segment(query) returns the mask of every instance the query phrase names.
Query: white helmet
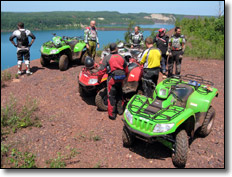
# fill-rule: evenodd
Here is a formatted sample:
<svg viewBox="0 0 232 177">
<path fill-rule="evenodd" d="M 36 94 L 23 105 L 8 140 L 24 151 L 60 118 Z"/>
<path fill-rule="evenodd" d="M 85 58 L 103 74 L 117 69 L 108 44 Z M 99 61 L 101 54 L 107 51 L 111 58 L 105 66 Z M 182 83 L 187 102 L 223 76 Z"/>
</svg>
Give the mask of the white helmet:
<svg viewBox="0 0 232 177">
<path fill-rule="evenodd" d="M 122 42 L 121 42 L 116 46 L 119 48 L 123 48 L 124 47 L 124 43 Z"/>
</svg>

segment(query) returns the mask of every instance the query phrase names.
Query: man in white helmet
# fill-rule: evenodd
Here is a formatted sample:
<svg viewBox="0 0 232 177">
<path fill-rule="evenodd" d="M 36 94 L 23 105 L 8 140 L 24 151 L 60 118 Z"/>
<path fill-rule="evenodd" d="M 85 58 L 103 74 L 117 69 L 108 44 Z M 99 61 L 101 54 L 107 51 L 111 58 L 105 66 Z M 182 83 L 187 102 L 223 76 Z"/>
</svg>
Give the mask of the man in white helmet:
<svg viewBox="0 0 232 177">
<path fill-rule="evenodd" d="M 25 62 L 26 68 L 26 74 L 31 76 L 32 72 L 30 72 L 30 48 L 32 45 L 36 37 L 28 30 L 26 29 L 24 29 L 24 23 L 20 22 L 19 21 L 18 26 L 17 24 L 18 30 L 15 30 L 12 34 L 9 39 L 14 46 L 17 47 L 17 53 L 18 63 L 17 61 L 18 66 L 18 70 L 17 74 L 20 75 L 22 74 L 22 69 L 23 57 Z M 28 36 L 32 38 L 32 39 L 29 45 L 29 43 Z M 14 41 L 14 38 L 17 38 L 17 45 Z"/>
</svg>

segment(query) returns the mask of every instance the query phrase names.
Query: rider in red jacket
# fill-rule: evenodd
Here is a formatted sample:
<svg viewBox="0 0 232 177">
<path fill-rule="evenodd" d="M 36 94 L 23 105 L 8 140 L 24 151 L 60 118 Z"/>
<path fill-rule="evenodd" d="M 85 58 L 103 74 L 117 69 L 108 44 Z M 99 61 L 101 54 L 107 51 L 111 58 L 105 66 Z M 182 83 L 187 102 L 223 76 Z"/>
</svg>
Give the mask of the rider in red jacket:
<svg viewBox="0 0 232 177">
<path fill-rule="evenodd" d="M 113 120 L 116 119 L 117 113 L 117 102 L 122 101 L 122 107 L 124 104 L 124 102 L 122 98 L 122 91 L 123 81 L 126 77 L 128 73 L 128 68 L 126 60 L 120 55 L 118 53 L 118 49 L 116 44 L 112 43 L 111 45 L 110 43 L 110 48 L 111 54 L 105 57 L 100 67 L 99 76 L 102 77 L 107 71 L 108 77 L 107 83 L 108 101 L 108 110 L 109 118 Z"/>
</svg>

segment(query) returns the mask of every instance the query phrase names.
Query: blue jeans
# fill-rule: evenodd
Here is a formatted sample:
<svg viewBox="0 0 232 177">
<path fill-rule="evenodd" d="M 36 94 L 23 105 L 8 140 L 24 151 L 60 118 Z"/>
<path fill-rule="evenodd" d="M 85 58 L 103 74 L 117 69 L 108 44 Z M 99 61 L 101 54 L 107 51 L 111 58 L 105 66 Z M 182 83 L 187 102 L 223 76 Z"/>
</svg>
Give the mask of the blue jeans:
<svg viewBox="0 0 232 177">
<path fill-rule="evenodd" d="M 162 57 L 161 60 L 161 72 L 164 73 L 168 70 L 166 70 L 167 61 L 167 57 L 165 53 L 164 55 L 160 56 Z"/>
</svg>

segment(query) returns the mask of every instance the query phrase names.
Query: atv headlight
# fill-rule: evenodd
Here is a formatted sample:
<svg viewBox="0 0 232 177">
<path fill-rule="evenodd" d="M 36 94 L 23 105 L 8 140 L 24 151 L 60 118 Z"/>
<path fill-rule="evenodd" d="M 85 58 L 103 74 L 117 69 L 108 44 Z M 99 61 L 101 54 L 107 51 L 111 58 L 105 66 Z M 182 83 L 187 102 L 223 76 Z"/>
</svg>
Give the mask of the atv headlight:
<svg viewBox="0 0 232 177">
<path fill-rule="evenodd" d="M 174 125 L 174 123 L 169 123 L 171 124 L 156 124 L 153 131 L 155 133 L 162 133 L 167 131 L 171 129 Z"/>
<path fill-rule="evenodd" d="M 133 116 L 127 108 L 125 111 L 125 113 L 126 117 L 130 124 L 133 124 Z"/>
<path fill-rule="evenodd" d="M 167 88 L 159 88 L 157 89 L 158 93 L 158 97 L 164 99 L 166 99 L 168 97 L 169 93 L 169 89 Z"/>
<path fill-rule="evenodd" d="M 53 49 L 55 50 L 51 50 L 50 53 L 51 54 L 55 54 L 60 50 L 57 49 Z"/>
<path fill-rule="evenodd" d="M 40 50 L 41 50 L 42 53 L 43 51 L 43 47 L 42 45 Z"/>
<path fill-rule="evenodd" d="M 88 84 L 96 84 L 98 81 L 98 79 L 90 79 L 88 82 Z"/>
</svg>

